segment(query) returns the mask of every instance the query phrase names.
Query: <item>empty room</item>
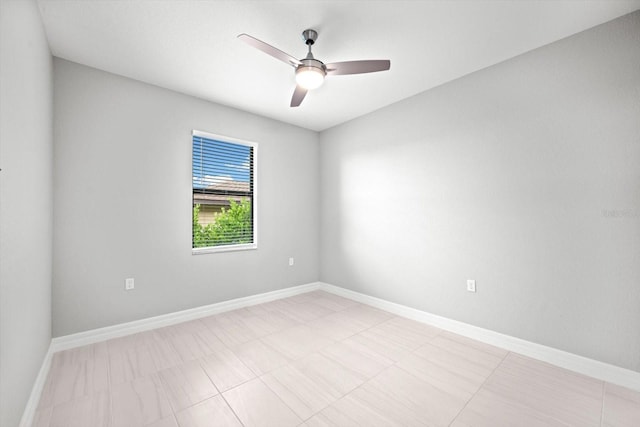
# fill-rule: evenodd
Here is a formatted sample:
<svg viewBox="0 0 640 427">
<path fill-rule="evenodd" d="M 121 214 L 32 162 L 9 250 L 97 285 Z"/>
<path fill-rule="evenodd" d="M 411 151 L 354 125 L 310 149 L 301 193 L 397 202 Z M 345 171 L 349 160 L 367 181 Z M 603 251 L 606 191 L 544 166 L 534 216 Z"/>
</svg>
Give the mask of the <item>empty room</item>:
<svg viewBox="0 0 640 427">
<path fill-rule="evenodd" d="M 640 0 L 474 0 L 436 1 L 238 0 L 0 0 L 0 427 L 421 426 L 571 426 L 640 427 Z"/>
</svg>

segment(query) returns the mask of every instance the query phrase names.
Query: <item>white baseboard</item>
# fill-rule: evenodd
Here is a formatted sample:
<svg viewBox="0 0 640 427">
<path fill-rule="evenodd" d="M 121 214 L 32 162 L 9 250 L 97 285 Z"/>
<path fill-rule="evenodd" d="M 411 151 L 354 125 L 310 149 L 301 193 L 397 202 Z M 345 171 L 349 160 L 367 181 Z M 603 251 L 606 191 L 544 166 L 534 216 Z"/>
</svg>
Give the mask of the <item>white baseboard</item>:
<svg viewBox="0 0 640 427">
<path fill-rule="evenodd" d="M 640 373 L 563 351 L 457 321 L 322 282 L 315 282 L 307 284 L 222 302 L 126 323 L 59 337 L 53 338 L 35 382 L 20 423 L 20 427 L 27 427 L 31 426 L 50 367 L 53 353 L 60 351 L 187 321 L 241 308 L 276 300 L 316 290 L 323 290 L 341 296 L 405 317 L 514 352 L 617 385 L 640 391 Z"/>
<path fill-rule="evenodd" d="M 43 389 L 45 385 L 50 368 L 53 354 L 52 346 L 50 345 L 41 366 L 35 381 L 20 422 L 19 427 L 31 427 L 33 423 L 34 418 Z"/>
<path fill-rule="evenodd" d="M 179 323 L 237 309 L 280 299 L 320 289 L 322 285 L 318 282 L 311 283 L 217 303 L 144 319 L 59 337 L 53 338 L 42 364 L 20 422 L 19 427 L 30 427 L 33 423 L 38 404 L 51 366 L 52 356 L 56 352 L 91 344 L 102 341 Z"/>
<path fill-rule="evenodd" d="M 322 282 L 319 289 L 341 296 L 405 317 L 443 329 L 479 341 L 558 366 L 585 375 L 635 390 L 640 392 L 640 373 L 557 349 L 528 341 L 436 315 L 339 287 Z"/>
<path fill-rule="evenodd" d="M 321 288 L 320 282 L 306 284 L 292 287 L 255 295 L 235 299 L 158 316 L 106 327 L 58 337 L 52 339 L 52 348 L 54 353 L 56 352 L 145 331 L 175 324 L 245 307 L 251 306 L 308 292 Z"/>
</svg>

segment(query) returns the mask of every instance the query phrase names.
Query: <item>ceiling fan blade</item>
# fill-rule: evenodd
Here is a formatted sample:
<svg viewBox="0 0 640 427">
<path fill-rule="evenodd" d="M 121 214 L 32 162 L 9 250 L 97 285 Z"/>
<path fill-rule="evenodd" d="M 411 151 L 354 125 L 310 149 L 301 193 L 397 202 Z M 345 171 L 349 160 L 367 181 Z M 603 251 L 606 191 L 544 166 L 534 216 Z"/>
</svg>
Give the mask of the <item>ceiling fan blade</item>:
<svg viewBox="0 0 640 427">
<path fill-rule="evenodd" d="M 243 33 L 237 36 L 241 40 L 255 48 L 260 50 L 275 58 L 280 60 L 294 67 L 295 67 L 301 64 L 301 61 L 282 51 L 264 42 L 249 35 Z"/>
<path fill-rule="evenodd" d="M 327 75 L 339 75 L 360 74 L 390 70 L 390 60 L 360 60 L 358 61 L 348 61 L 325 64 Z"/>
<path fill-rule="evenodd" d="M 307 89 L 305 89 L 297 85 L 292 97 L 290 106 L 293 107 L 298 107 L 301 103 L 305 97 L 307 93 Z"/>
</svg>

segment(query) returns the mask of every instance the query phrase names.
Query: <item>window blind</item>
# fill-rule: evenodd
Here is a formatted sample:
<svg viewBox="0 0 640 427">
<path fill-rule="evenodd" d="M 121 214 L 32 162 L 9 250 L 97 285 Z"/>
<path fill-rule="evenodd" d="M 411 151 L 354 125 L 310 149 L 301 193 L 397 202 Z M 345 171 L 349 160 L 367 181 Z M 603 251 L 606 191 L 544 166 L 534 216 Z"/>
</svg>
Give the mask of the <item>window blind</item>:
<svg viewBox="0 0 640 427">
<path fill-rule="evenodd" d="M 255 181 L 254 167 L 255 161 L 255 144 L 207 135 L 195 131 L 192 138 L 193 148 L 192 155 L 193 195 L 193 216 L 192 249 L 205 248 L 226 247 L 240 245 L 250 245 L 255 248 L 255 199 L 254 195 Z"/>
</svg>

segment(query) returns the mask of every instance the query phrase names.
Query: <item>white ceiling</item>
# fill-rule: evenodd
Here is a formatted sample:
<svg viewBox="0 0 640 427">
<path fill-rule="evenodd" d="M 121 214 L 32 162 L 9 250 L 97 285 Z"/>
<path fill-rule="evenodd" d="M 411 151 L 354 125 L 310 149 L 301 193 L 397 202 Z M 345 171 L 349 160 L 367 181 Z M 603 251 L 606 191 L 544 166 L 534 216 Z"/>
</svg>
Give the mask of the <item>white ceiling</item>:
<svg viewBox="0 0 640 427">
<path fill-rule="evenodd" d="M 636 10 L 640 8 L 640 0 L 621 0 L 397 1 L 290 1 L 38 0 L 52 54 L 65 59 L 317 131 L 336 125 L 449 81 Z M 364 59 L 391 59 L 391 71 L 354 76 L 329 76 L 322 87 L 309 93 L 300 107 L 290 108 L 289 103 L 295 85 L 293 69 L 238 40 L 237 34 L 247 33 L 299 58 L 305 57 L 306 49 L 300 34 L 306 28 L 317 29 L 319 37 L 313 50 L 316 57 L 324 62 Z"/>
</svg>

